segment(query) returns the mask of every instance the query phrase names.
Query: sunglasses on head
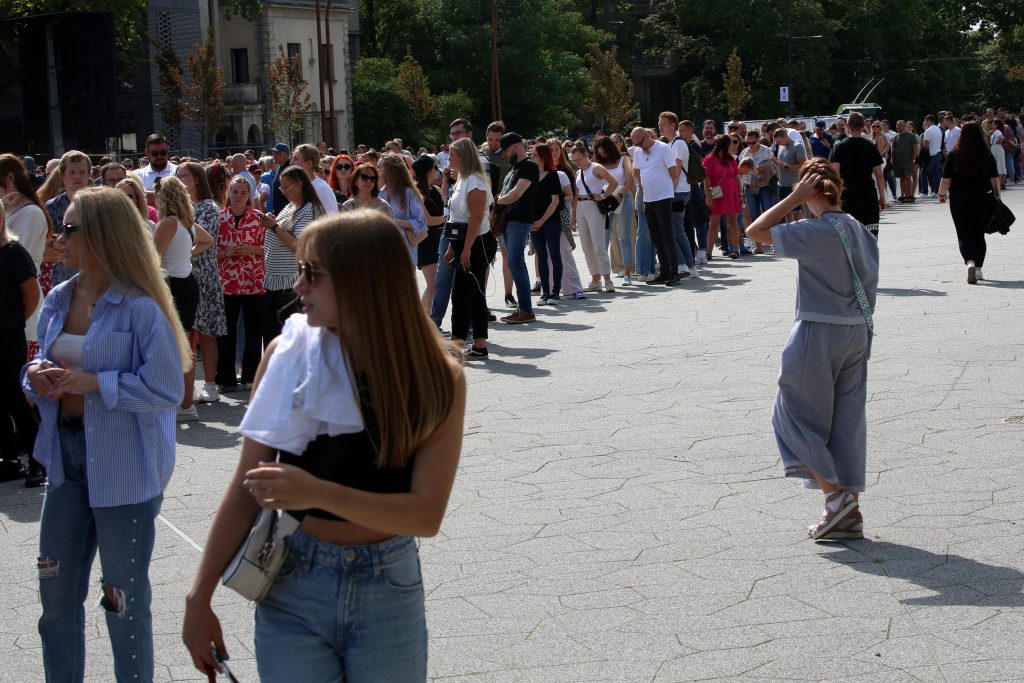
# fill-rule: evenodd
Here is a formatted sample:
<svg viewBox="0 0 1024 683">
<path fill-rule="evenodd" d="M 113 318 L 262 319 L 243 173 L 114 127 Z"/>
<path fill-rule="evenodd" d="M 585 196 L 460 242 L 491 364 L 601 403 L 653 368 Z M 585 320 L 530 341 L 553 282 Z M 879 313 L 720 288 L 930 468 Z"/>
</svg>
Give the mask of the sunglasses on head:
<svg viewBox="0 0 1024 683">
<path fill-rule="evenodd" d="M 312 262 L 300 260 L 298 262 L 298 272 L 300 277 L 304 277 L 310 286 L 315 284 L 319 276 L 325 274 L 325 271 Z"/>
<path fill-rule="evenodd" d="M 359 173 L 358 178 L 361 180 L 376 183 L 378 178 L 376 175 L 371 176 L 363 173 Z"/>
<path fill-rule="evenodd" d="M 75 233 L 79 230 L 79 226 L 75 224 L 69 223 L 64 223 L 59 226 L 58 232 L 65 237 L 68 237 Z"/>
</svg>

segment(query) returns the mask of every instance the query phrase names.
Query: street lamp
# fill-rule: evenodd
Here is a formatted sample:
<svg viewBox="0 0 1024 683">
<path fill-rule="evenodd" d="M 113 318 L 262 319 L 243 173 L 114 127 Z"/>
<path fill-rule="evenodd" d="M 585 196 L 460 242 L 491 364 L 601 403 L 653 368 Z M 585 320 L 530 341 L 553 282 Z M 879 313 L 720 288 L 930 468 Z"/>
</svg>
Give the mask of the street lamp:
<svg viewBox="0 0 1024 683">
<path fill-rule="evenodd" d="M 793 40 L 818 39 L 823 38 L 823 35 L 793 36 L 790 33 L 787 37 L 788 41 L 788 63 L 789 81 L 788 85 L 789 91 L 788 95 L 789 103 L 789 114 L 792 118 L 795 114 L 795 108 L 793 96 L 793 81 L 794 77 L 793 64 Z"/>
</svg>

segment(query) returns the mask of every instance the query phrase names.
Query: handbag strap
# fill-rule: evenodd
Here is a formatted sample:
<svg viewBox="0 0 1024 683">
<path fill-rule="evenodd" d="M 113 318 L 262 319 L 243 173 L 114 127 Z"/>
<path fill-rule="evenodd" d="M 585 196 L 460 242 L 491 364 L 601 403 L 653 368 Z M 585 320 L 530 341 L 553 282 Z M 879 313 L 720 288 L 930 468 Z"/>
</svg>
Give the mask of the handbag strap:
<svg viewBox="0 0 1024 683">
<path fill-rule="evenodd" d="M 582 169 L 577 171 L 579 175 L 579 177 L 583 184 L 588 196 L 588 198 L 593 199 L 593 195 L 594 196 L 586 182 L 585 177 L 585 173 Z M 587 168 L 592 168 L 593 164 L 592 165 Z"/>
<path fill-rule="evenodd" d="M 845 224 L 834 216 L 828 216 L 829 220 L 838 233 L 844 248 L 851 270 L 851 276 L 856 298 L 869 332 L 868 351 L 868 357 L 870 357 L 871 343 L 874 331 L 873 318 L 873 312 L 853 261 L 849 233 Z"/>
</svg>

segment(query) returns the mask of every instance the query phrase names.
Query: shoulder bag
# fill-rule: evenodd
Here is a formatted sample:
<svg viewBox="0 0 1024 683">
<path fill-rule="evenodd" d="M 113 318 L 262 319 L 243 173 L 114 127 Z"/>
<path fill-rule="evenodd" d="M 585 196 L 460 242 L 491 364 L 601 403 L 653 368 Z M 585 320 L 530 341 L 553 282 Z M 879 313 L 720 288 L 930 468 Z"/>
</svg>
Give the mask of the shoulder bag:
<svg viewBox="0 0 1024 683">
<path fill-rule="evenodd" d="M 841 220 L 829 215 L 829 220 L 840 236 L 851 270 L 851 276 L 855 294 L 858 304 L 864 317 L 868 332 L 868 339 L 866 359 L 870 359 L 874 332 L 873 319 L 873 312 L 853 261 L 849 235 L 846 225 Z"/>
<path fill-rule="evenodd" d="M 985 231 L 988 234 L 998 233 L 1004 235 L 1008 233 L 1010 227 L 1015 221 L 1015 217 L 1011 210 L 998 198 L 996 198 L 993 214 Z"/>
<path fill-rule="evenodd" d="M 581 170 L 577 172 L 579 177 L 582 182 L 589 198 L 594 201 L 602 215 L 606 215 L 614 213 L 619 209 L 620 203 L 619 199 L 613 195 L 600 200 L 593 199 L 594 195 L 589 188 L 586 182 L 584 172 Z"/>
<path fill-rule="evenodd" d="M 285 512 L 271 509 L 262 509 L 256 519 L 246 538 L 222 574 L 221 583 L 250 601 L 259 602 L 266 596 L 287 556 L 288 551 L 287 538 L 299 528 L 299 520 Z"/>
</svg>

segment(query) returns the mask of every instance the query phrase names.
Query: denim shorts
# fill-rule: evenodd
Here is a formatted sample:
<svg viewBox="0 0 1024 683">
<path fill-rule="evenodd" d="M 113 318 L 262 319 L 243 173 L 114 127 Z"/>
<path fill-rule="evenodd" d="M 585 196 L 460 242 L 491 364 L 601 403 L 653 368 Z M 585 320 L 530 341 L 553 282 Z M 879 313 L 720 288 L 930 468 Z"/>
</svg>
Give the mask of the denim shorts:
<svg viewBox="0 0 1024 683">
<path fill-rule="evenodd" d="M 402 535 L 373 545 L 341 546 L 323 542 L 299 531 L 289 539 L 289 554 L 266 598 L 257 606 L 255 617 L 255 649 L 260 680 L 266 683 L 301 681 L 310 683 L 344 681 L 354 683 L 365 681 L 426 681 L 427 669 L 427 636 L 422 578 L 415 539 Z"/>
</svg>

